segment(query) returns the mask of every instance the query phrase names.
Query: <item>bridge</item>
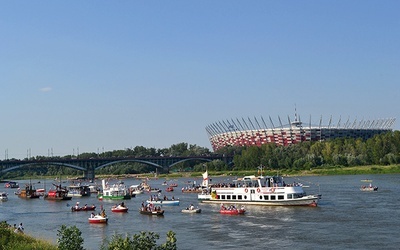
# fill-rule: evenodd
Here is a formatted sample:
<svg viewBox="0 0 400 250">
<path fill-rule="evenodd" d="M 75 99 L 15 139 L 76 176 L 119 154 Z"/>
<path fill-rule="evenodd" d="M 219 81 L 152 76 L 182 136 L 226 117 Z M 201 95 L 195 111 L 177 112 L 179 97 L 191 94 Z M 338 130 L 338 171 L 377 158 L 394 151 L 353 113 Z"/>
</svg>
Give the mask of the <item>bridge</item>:
<svg viewBox="0 0 400 250">
<path fill-rule="evenodd" d="M 233 158 L 232 156 L 191 156 L 189 157 L 136 157 L 114 158 L 102 158 L 80 159 L 56 159 L 34 160 L 8 160 L 0 161 L 0 174 L 1 174 L 18 169 L 31 166 L 45 166 L 52 165 L 68 167 L 79 170 L 84 171 L 84 178 L 92 180 L 95 178 L 95 170 L 108 166 L 119 163 L 134 162 L 154 166 L 161 173 L 168 173 L 171 168 L 176 165 L 188 161 L 199 161 L 210 162 L 214 160 L 222 160 L 228 165 L 232 164 Z"/>
</svg>

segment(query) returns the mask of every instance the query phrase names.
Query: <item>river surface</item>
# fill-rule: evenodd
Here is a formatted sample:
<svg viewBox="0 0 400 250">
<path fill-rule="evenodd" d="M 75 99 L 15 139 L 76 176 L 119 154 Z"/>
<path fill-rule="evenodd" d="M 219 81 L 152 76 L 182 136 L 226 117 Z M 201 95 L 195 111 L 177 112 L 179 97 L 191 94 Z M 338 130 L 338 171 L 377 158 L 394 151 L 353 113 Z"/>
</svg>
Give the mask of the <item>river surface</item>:
<svg viewBox="0 0 400 250">
<path fill-rule="evenodd" d="M 246 214 L 238 216 L 224 215 L 219 214 L 219 205 L 205 204 L 197 202 L 197 194 L 185 194 L 180 192 L 180 188 L 187 186 L 188 181 L 200 183 L 201 179 L 189 178 L 182 178 L 167 180 L 179 185 L 174 192 L 162 192 L 169 197 L 173 195 L 180 200 L 180 206 L 163 207 L 165 214 L 162 218 L 143 215 L 138 212 L 142 202 L 149 198 L 149 194 L 142 194 L 124 202 L 129 208 L 129 213 L 111 213 L 110 209 L 114 203 L 110 201 L 99 201 L 95 196 L 80 198 L 74 198 L 70 201 L 57 202 L 40 199 L 27 200 L 19 198 L 13 193 L 16 189 L 6 189 L 1 184 L 0 191 L 9 192 L 9 201 L 0 202 L 0 220 L 13 224 L 23 223 L 27 234 L 57 243 L 57 231 L 61 225 L 76 226 L 81 230 L 84 238 L 84 249 L 99 249 L 104 239 L 110 239 L 113 234 L 132 235 L 144 231 L 153 231 L 160 235 L 159 244 L 165 242 L 167 232 L 172 229 L 176 234 L 178 249 L 338 249 L 399 249 L 400 241 L 399 231 L 400 225 L 400 174 L 385 175 L 319 176 L 315 177 L 285 178 L 285 183 L 300 182 L 310 187 L 305 187 L 307 194 L 321 193 L 322 197 L 318 207 L 272 207 L 246 206 Z M 71 212 L 70 207 L 78 201 L 82 204 L 95 204 L 97 213 L 102 204 L 110 218 L 107 225 L 88 224 L 89 212 Z M 359 189 L 361 185 L 369 185 L 362 179 L 371 179 L 380 189 L 376 192 L 363 192 Z M 192 203 L 202 209 L 201 214 L 182 214 L 181 210 Z M 165 190 L 165 186 L 160 185 L 166 180 L 161 178 L 147 181 L 152 186 Z M 212 183 L 231 182 L 233 177 L 214 177 Z M 140 179 L 123 179 L 127 186 L 140 183 Z M 35 184 L 36 188 L 42 188 L 43 181 L 39 184 Z M 21 187 L 28 181 L 19 181 Z M 51 185 L 47 179 L 47 186 Z M 31 180 L 36 183 L 40 180 Z"/>
</svg>

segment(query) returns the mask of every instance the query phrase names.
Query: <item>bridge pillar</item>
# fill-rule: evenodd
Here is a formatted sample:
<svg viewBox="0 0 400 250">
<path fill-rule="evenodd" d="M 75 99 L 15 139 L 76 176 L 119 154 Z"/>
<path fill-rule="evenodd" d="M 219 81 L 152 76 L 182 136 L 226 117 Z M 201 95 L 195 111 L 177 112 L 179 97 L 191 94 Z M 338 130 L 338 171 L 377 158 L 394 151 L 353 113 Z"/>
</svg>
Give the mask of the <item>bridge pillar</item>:
<svg viewBox="0 0 400 250">
<path fill-rule="evenodd" d="M 84 173 L 84 177 L 89 180 L 94 181 L 95 177 L 95 166 L 92 164 L 88 164 L 86 167 L 86 169 Z"/>
<path fill-rule="evenodd" d="M 169 166 L 163 166 L 163 173 L 169 174 Z"/>
</svg>

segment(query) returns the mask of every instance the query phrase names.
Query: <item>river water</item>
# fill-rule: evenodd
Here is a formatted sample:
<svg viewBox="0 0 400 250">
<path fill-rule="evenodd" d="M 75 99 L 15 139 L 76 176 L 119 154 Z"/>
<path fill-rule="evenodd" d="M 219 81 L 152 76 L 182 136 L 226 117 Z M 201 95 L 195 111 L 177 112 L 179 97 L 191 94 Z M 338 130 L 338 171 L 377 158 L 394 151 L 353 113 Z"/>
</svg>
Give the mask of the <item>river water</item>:
<svg viewBox="0 0 400 250">
<path fill-rule="evenodd" d="M 57 231 L 61 225 L 76 226 L 82 231 L 85 249 L 99 249 L 105 237 L 110 239 L 113 234 L 132 235 L 144 231 L 153 231 L 160 235 L 159 243 L 165 242 L 167 232 L 172 229 L 176 234 L 178 249 L 322 249 L 399 249 L 400 241 L 399 233 L 400 217 L 400 174 L 388 175 L 315 176 L 317 177 L 284 178 L 286 183 L 301 182 L 309 187 L 305 187 L 307 194 L 321 193 L 322 197 L 318 207 L 272 207 L 246 206 L 247 214 L 239 216 L 220 215 L 218 205 L 198 203 L 196 194 L 184 194 L 179 191 L 189 181 L 200 183 L 201 179 L 183 178 L 168 180 L 179 185 L 173 193 L 162 192 L 169 197 L 173 195 L 181 201 L 180 206 L 164 207 L 166 214 L 162 217 L 153 217 L 139 214 L 140 204 L 148 198 L 150 194 L 143 194 L 124 202 L 130 208 L 128 213 L 111 213 L 110 209 L 113 203 L 109 201 L 99 201 L 95 196 L 80 198 L 74 198 L 70 201 L 57 202 L 40 199 L 27 200 L 18 198 L 14 193 L 15 189 L 7 189 L 1 186 L 0 191 L 9 192 L 9 201 L 0 202 L 0 220 L 13 224 L 23 223 L 27 234 L 57 243 Z M 105 225 L 88 224 L 89 212 L 71 212 L 70 208 L 77 200 L 82 204 L 95 204 L 99 209 L 102 204 L 109 217 L 109 223 Z M 362 192 L 359 188 L 364 184 L 361 179 L 371 179 L 380 189 L 376 192 Z M 201 214 L 182 214 L 181 210 L 192 203 L 202 209 Z M 166 179 L 153 179 L 148 182 L 152 187 L 166 188 L 162 184 Z M 233 177 L 215 177 L 212 182 L 231 182 Z M 124 179 L 125 185 L 140 184 L 140 179 Z M 42 184 L 36 184 L 36 188 L 40 188 Z M 24 181 L 18 181 L 22 187 Z"/>
</svg>

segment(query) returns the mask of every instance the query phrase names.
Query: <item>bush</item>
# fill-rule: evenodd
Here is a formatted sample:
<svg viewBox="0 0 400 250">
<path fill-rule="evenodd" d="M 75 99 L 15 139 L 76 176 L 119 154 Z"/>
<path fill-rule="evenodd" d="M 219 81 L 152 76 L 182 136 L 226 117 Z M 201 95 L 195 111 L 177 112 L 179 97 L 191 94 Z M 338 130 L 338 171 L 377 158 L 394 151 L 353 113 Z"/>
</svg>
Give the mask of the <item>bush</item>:
<svg viewBox="0 0 400 250">
<path fill-rule="evenodd" d="M 170 230 L 167 234 L 167 238 L 166 242 L 158 246 L 156 242 L 159 238 L 159 234 L 152 232 L 145 232 L 143 231 L 138 234 L 133 235 L 131 239 L 127 234 L 126 237 L 116 234 L 112 236 L 111 242 L 104 241 L 101 247 L 102 250 L 176 250 L 176 242 L 175 233 Z"/>
<path fill-rule="evenodd" d="M 75 226 L 68 227 L 64 225 L 63 224 L 57 234 L 58 238 L 57 242 L 58 244 L 58 249 L 63 250 L 82 250 L 84 249 L 82 245 L 83 245 L 84 240 L 82 236 L 80 235 L 82 234 L 80 230 Z"/>
</svg>

